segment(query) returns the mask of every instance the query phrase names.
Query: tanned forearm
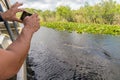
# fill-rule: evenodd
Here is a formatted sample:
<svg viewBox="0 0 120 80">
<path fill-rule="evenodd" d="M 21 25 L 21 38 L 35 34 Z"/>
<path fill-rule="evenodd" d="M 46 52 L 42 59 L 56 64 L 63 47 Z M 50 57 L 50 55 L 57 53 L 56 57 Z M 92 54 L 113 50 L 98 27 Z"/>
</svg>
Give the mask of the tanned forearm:
<svg viewBox="0 0 120 80">
<path fill-rule="evenodd" d="M 12 42 L 14 43 L 10 45 L 7 49 L 8 50 L 14 53 L 16 53 L 14 54 L 18 57 L 19 63 L 17 64 L 19 68 L 21 65 L 22 65 L 26 57 L 30 47 L 30 44 L 33 33 L 32 33 L 28 30 L 24 28 L 21 33 L 19 37 L 18 37 L 16 41 Z M 21 63 L 21 64 L 20 65 L 20 63 Z"/>
<path fill-rule="evenodd" d="M 7 49 L 8 50 L 4 50 L 4 53 L 7 53 L 5 54 L 0 54 L 1 55 L 5 57 L 0 57 L 2 61 L 0 61 L 0 64 L 5 68 L 0 67 L 0 72 L 1 70 L 0 75 L 0 80 L 3 80 L 7 78 L 7 77 L 11 77 L 17 73 L 24 61 L 26 57 L 30 47 L 30 44 L 33 33 L 32 33 L 28 30 L 24 28 L 21 33 L 17 39 L 17 40 L 14 41 Z M 9 70 L 8 68 L 9 66 Z"/>
</svg>

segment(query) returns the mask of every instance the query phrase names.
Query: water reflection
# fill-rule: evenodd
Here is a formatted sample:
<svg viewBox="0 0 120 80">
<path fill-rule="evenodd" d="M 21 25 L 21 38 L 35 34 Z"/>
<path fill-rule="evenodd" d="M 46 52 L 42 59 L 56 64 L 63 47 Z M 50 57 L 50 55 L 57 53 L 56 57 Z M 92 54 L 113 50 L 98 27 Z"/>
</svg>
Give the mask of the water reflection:
<svg viewBox="0 0 120 80">
<path fill-rule="evenodd" d="M 28 80 L 118 80 L 120 79 L 119 74 L 120 76 L 120 48 L 120 38 L 119 36 L 99 35 L 85 34 L 69 33 L 65 32 L 61 32 L 46 28 L 42 27 L 34 36 L 31 43 L 32 45 L 29 53 L 28 62 L 27 60 L 30 69 L 29 70 L 29 74 L 28 74 L 30 79 Z M 34 76 L 31 76 L 31 72 L 32 74 Z"/>
</svg>

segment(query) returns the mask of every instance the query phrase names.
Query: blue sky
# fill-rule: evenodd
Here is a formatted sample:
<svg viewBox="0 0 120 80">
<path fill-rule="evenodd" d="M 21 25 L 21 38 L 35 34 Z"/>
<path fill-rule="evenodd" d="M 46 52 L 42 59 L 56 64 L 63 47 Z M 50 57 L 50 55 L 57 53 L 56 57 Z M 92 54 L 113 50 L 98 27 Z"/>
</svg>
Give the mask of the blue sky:
<svg viewBox="0 0 120 80">
<path fill-rule="evenodd" d="M 25 7 L 38 9 L 45 10 L 49 9 L 50 10 L 55 10 L 56 7 L 62 5 L 67 5 L 71 7 L 71 9 L 79 9 L 81 5 L 82 6 L 83 6 L 85 2 L 90 2 L 88 3 L 92 5 L 97 3 L 101 1 L 102 0 L 10 0 L 12 4 L 16 2 L 16 1 L 21 2 L 23 2 L 24 3 L 23 8 L 25 8 Z M 120 3 L 120 0 L 113 0 L 116 1 L 118 3 Z"/>
</svg>

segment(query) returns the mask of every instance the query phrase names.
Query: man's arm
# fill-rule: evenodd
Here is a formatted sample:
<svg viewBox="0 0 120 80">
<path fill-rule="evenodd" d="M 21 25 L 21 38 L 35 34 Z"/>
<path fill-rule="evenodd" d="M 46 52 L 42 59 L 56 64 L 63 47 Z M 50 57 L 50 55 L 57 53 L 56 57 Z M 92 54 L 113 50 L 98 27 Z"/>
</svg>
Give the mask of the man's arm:
<svg viewBox="0 0 120 80">
<path fill-rule="evenodd" d="M 17 39 L 17 40 L 12 43 L 7 49 L 8 50 L 0 50 L 0 80 L 2 79 L 6 79 L 11 77 L 17 73 L 24 61 L 27 55 L 30 45 L 31 38 L 33 34 L 26 32 L 23 28 L 23 30 L 20 35 Z"/>
<path fill-rule="evenodd" d="M 39 19 L 37 14 L 33 14 L 32 16 L 27 16 L 24 20 L 23 22 L 24 26 L 24 27 L 21 33 L 15 41 L 5 50 L 0 49 L 0 80 L 4 80 L 9 78 L 15 75 L 18 71 L 22 65 L 26 57 L 29 50 L 30 46 L 31 39 L 34 33 L 35 32 L 40 28 Z M 11 18 L 10 20 L 12 20 Z M 18 7 L 18 4 L 17 5 Z M 4 13 L 3 14 L 4 16 Z"/>
<path fill-rule="evenodd" d="M 20 35 L 19 36 L 16 41 L 15 41 L 5 50 L 0 50 L 0 80 L 9 78 L 16 74 L 20 68 L 24 61 L 27 55 L 28 51 L 30 47 L 30 45 L 31 39 L 34 33 L 35 32 L 40 28 L 39 25 L 39 19 L 36 14 L 33 15 L 29 17 L 26 17 L 24 20 L 24 24 L 25 26 L 22 31 Z"/>
</svg>

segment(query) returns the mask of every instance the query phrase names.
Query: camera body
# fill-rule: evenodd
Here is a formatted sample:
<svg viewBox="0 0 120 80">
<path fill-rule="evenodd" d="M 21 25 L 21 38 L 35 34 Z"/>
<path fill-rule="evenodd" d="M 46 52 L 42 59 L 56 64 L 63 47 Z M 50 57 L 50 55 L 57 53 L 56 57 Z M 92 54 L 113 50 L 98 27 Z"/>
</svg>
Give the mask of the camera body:
<svg viewBox="0 0 120 80">
<path fill-rule="evenodd" d="M 24 10 L 20 18 L 22 21 L 23 21 L 26 16 L 31 16 L 32 14 L 25 11 Z"/>
</svg>

